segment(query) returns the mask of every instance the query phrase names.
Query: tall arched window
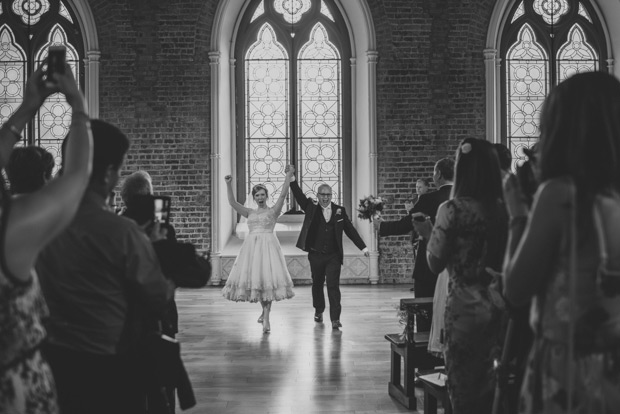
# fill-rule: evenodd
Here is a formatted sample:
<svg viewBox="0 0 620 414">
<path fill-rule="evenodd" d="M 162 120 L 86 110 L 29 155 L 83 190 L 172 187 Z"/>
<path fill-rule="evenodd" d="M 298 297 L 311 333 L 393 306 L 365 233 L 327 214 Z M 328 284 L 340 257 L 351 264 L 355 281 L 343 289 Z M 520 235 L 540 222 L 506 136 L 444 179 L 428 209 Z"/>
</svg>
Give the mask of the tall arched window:
<svg viewBox="0 0 620 414">
<path fill-rule="evenodd" d="M 350 167 L 350 48 L 346 25 L 332 0 L 255 0 L 250 3 L 241 22 L 235 49 L 237 96 L 237 172 L 239 180 L 239 197 L 243 197 L 258 183 L 266 184 L 273 199 L 279 196 L 286 164 L 295 164 L 299 185 L 306 194 L 314 194 L 321 183 L 332 185 L 335 203 L 350 202 L 350 178 L 348 174 Z"/>
<path fill-rule="evenodd" d="M 502 139 L 512 151 L 514 168 L 525 160 L 522 148 L 530 147 L 537 141 L 539 134 L 539 120 L 542 103 L 552 87 L 573 74 L 588 71 L 606 70 L 605 62 L 607 58 L 604 33 L 597 14 L 588 0 L 522 0 L 515 3 L 509 13 L 502 37 L 501 47 L 502 65 L 501 71 L 502 81 Z"/>
<path fill-rule="evenodd" d="M 35 69 L 45 60 L 50 46 L 65 45 L 67 52 L 67 61 L 80 85 L 84 89 L 83 72 L 84 48 L 81 34 L 75 13 L 62 0 L 0 0 L 0 124 L 6 122 L 13 112 L 20 104 L 22 100 L 26 81 Z M 54 94 L 47 99 L 33 120 L 26 127 L 21 145 L 38 145 L 50 151 L 59 166 L 61 144 L 69 129 L 71 117 L 71 109 L 61 94 Z"/>
</svg>

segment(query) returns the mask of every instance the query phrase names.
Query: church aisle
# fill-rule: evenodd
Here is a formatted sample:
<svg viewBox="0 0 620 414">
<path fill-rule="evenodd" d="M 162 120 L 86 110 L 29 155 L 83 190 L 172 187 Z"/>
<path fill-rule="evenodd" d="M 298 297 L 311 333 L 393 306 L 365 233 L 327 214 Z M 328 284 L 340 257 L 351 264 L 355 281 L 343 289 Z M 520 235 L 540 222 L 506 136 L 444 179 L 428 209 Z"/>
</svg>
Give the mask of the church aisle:
<svg viewBox="0 0 620 414">
<path fill-rule="evenodd" d="M 221 295 L 219 287 L 209 287 L 198 290 L 178 289 L 176 297 L 180 321 L 180 332 L 178 336 L 181 342 L 184 361 L 192 381 L 198 402 L 188 413 L 287 414 L 330 413 L 362 414 L 367 413 L 401 413 L 410 412 L 389 396 L 387 392 L 390 368 L 389 344 L 383 334 L 401 332 L 403 328 L 398 322 L 397 309 L 400 298 L 411 297 L 408 285 L 365 286 L 343 285 L 342 290 L 342 329 L 333 331 L 328 320 L 320 325 L 313 321 L 310 286 L 295 287 L 296 296 L 289 300 L 273 303 L 271 317 L 271 333 L 263 334 L 261 325 L 256 322 L 262 309 L 259 304 L 237 303 L 227 301 Z M 422 412 L 422 392 L 417 388 L 418 412 Z M 329 319 L 327 309 L 324 316 Z"/>
</svg>

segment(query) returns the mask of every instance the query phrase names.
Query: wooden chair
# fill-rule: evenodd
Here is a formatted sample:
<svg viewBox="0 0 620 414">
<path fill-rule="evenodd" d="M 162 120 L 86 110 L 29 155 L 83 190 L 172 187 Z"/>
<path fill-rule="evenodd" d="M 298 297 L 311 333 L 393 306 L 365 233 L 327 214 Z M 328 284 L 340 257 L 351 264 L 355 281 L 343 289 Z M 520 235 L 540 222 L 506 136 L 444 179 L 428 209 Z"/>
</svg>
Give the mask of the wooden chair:
<svg viewBox="0 0 620 414">
<path fill-rule="evenodd" d="M 452 409 L 448 393 L 446 386 L 440 386 L 424 380 L 421 380 L 424 391 L 424 414 L 437 414 L 437 402 L 441 401 L 444 410 L 444 414 L 452 414 Z M 440 372 L 436 370 L 432 372 Z"/>
<path fill-rule="evenodd" d="M 391 354 L 391 372 L 388 387 L 388 394 L 412 411 L 416 409 L 415 387 L 414 386 L 416 369 L 431 369 L 437 366 L 443 365 L 443 360 L 435 357 L 427 352 L 429 336 L 429 332 L 413 332 L 414 321 L 415 315 L 423 315 L 426 308 L 432 310 L 432 298 L 407 298 L 400 301 L 401 310 L 407 310 L 407 335 L 397 334 L 386 334 L 384 338 L 390 342 Z M 401 384 L 401 360 L 404 371 L 402 372 L 403 380 Z"/>
</svg>

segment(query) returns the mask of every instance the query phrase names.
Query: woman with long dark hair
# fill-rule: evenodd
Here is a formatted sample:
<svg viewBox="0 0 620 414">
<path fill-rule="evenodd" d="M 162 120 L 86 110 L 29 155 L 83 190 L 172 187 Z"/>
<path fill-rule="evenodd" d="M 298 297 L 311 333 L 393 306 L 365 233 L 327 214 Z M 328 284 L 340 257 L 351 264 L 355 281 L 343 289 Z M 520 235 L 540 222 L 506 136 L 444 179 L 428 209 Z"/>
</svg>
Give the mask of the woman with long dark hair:
<svg viewBox="0 0 620 414">
<path fill-rule="evenodd" d="M 620 105 L 620 82 L 613 76 L 600 72 L 573 75 L 553 89 L 543 104 L 537 167 L 540 183 L 530 212 L 516 179 L 512 176 L 505 184 L 505 196 L 510 216 L 510 241 L 504 268 L 506 299 L 516 306 L 532 300 L 530 321 L 535 337 L 528 363 L 521 394 L 521 413 L 593 413 L 608 414 L 620 412 L 620 271 Z"/>
<path fill-rule="evenodd" d="M 428 238 L 427 257 L 430 269 L 436 274 L 447 268 L 449 276 L 449 289 L 445 311 L 444 355 L 448 379 L 447 384 L 454 414 L 472 413 L 477 414 L 491 413 L 494 385 L 493 358 L 499 355 L 502 336 L 503 303 L 496 283 L 487 269 L 500 270 L 507 238 L 507 216 L 502 199 L 502 188 L 499 162 L 492 144 L 484 140 L 466 137 L 459 145 L 456 156 L 455 175 L 452 198 L 439 207 L 434 228 L 428 219 L 422 223 L 414 221 L 414 225 L 423 237 Z"/>
</svg>

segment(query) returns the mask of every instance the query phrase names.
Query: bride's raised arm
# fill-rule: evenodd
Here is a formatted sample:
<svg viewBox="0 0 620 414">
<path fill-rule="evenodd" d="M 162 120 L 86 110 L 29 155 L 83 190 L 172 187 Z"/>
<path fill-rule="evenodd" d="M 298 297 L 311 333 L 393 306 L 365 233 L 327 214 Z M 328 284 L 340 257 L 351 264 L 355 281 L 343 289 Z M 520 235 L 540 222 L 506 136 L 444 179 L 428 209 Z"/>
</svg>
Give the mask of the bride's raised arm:
<svg viewBox="0 0 620 414">
<path fill-rule="evenodd" d="M 284 182 L 282 186 L 280 195 L 274 207 L 274 208 L 278 214 L 280 213 L 289 190 L 290 183 L 295 171 L 293 166 L 287 165 L 285 169 L 286 174 Z"/>
<path fill-rule="evenodd" d="M 242 216 L 247 218 L 249 213 L 252 210 L 248 208 L 237 202 L 234 196 L 232 186 L 232 176 L 230 175 L 225 176 L 225 181 L 227 185 L 227 193 L 229 204 Z"/>
</svg>

